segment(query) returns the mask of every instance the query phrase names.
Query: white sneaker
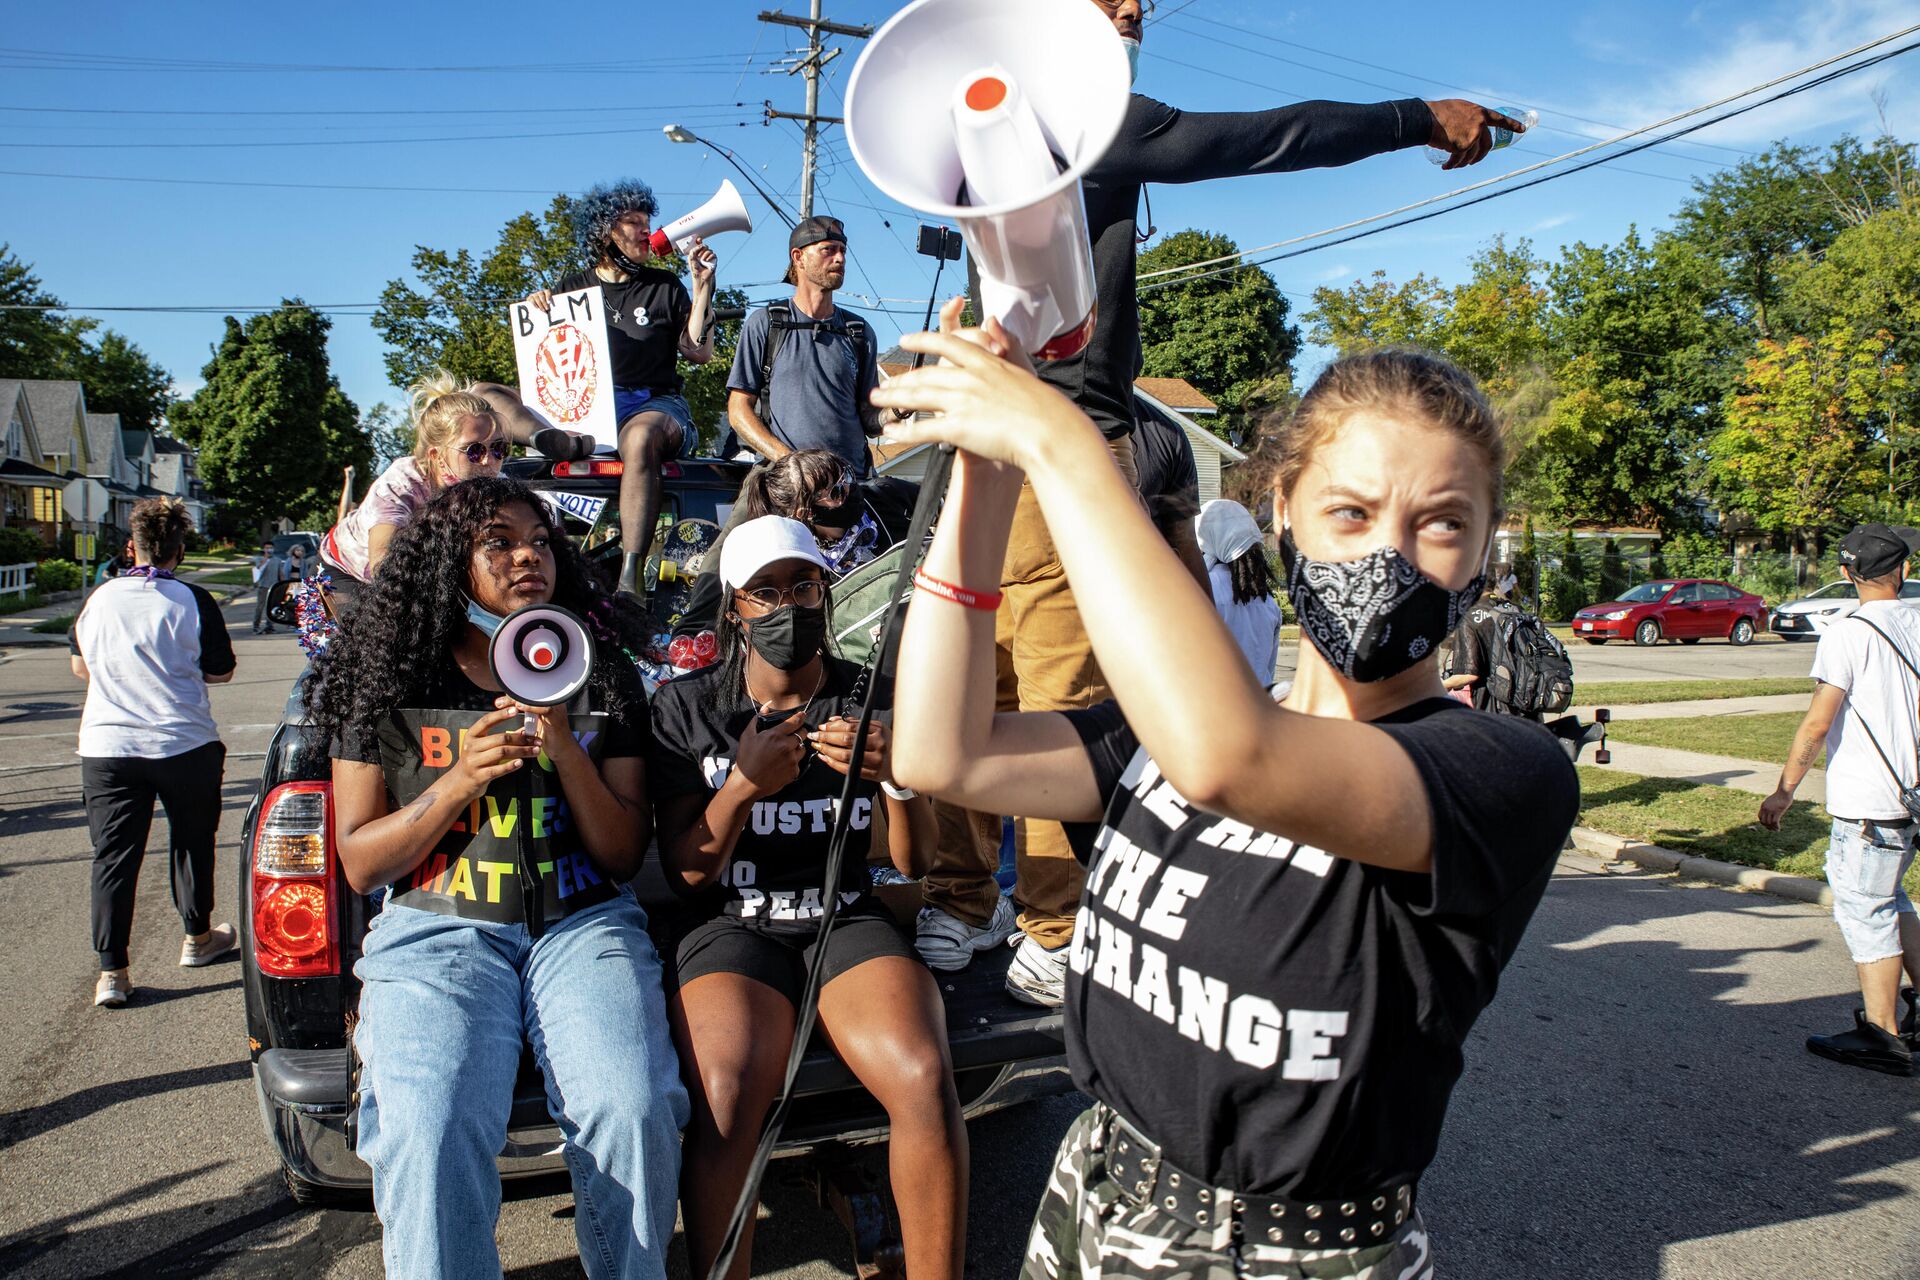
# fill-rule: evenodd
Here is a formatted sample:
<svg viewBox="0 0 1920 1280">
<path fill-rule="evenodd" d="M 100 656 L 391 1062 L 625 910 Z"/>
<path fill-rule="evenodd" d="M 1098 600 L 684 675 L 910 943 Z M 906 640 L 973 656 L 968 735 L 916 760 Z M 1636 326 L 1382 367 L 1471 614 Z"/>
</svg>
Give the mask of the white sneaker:
<svg viewBox="0 0 1920 1280">
<path fill-rule="evenodd" d="M 1030 937 L 1020 934 L 1015 943 L 1015 956 L 1009 968 L 1006 984 L 1009 995 L 1026 1003 L 1047 1007 L 1057 1007 L 1064 1004 L 1069 942 L 1049 950 Z"/>
<path fill-rule="evenodd" d="M 1004 944 L 1015 933 L 1016 913 L 1010 900 L 999 895 L 991 920 L 985 926 L 976 928 L 936 907 L 922 907 L 916 923 L 915 947 L 926 965 L 935 971 L 950 972 L 966 969 L 975 954 Z"/>
<path fill-rule="evenodd" d="M 97 979 L 94 1006 L 115 1008 L 124 1007 L 128 1002 L 132 987 L 128 970 L 102 971 Z"/>
<path fill-rule="evenodd" d="M 228 922 L 212 927 L 205 941 L 197 942 L 190 937 L 184 939 L 179 961 L 180 967 L 200 967 L 211 963 L 235 948 L 237 944 L 237 935 L 234 926 Z"/>
</svg>

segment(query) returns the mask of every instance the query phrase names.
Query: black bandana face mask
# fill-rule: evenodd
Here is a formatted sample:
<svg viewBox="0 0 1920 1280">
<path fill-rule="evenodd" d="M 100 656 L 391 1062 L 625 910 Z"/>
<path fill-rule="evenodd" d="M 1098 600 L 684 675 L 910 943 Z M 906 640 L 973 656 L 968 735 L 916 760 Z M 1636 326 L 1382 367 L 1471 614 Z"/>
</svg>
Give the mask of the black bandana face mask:
<svg viewBox="0 0 1920 1280">
<path fill-rule="evenodd" d="M 1391 678 L 1432 655 L 1482 593 L 1484 569 L 1458 591 L 1450 591 L 1424 575 L 1394 547 L 1382 547 L 1355 561 L 1320 562 L 1301 555 L 1288 528 L 1283 528 L 1280 549 L 1287 576 L 1287 591 L 1303 632 L 1329 664 L 1356 682 L 1369 683 Z"/>
<path fill-rule="evenodd" d="M 804 609 L 788 603 L 746 623 L 748 643 L 754 652 L 771 666 L 782 671 L 798 671 L 821 652 L 827 629 L 825 608 Z"/>
</svg>

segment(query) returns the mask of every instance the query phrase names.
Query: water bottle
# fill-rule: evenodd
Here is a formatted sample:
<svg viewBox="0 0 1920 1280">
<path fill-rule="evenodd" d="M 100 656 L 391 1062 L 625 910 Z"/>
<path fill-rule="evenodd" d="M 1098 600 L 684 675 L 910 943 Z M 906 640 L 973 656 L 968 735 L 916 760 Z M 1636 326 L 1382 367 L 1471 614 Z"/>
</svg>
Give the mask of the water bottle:
<svg viewBox="0 0 1920 1280">
<path fill-rule="evenodd" d="M 1521 121 L 1528 133 L 1538 125 L 1539 111 L 1530 109 L 1522 111 L 1502 107 L 1501 113 L 1511 118 Z M 1492 131 L 1494 151 L 1511 146 L 1517 136 L 1514 131 L 1501 127 L 1493 127 Z M 1452 153 L 1437 148 L 1429 147 L 1424 151 L 1429 162 L 1437 166 L 1444 166 L 1452 157 Z"/>
</svg>

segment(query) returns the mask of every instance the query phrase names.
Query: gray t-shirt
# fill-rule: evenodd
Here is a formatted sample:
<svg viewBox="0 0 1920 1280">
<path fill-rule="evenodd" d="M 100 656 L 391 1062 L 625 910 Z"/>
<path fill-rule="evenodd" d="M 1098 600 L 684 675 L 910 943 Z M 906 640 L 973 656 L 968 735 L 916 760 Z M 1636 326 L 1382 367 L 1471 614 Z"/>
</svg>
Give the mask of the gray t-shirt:
<svg viewBox="0 0 1920 1280">
<path fill-rule="evenodd" d="M 773 437 L 795 449 L 826 449 L 852 463 L 864 478 L 871 470 L 861 411 L 877 381 L 877 341 L 871 324 L 865 324 L 865 368 L 844 325 L 849 312 L 837 306 L 828 318 L 832 328 L 782 330 L 764 415 Z M 753 311 L 743 323 L 728 384 L 729 390 L 758 396 L 770 323 L 767 308 Z M 790 302 L 793 320 L 804 324 L 811 318 Z"/>
</svg>

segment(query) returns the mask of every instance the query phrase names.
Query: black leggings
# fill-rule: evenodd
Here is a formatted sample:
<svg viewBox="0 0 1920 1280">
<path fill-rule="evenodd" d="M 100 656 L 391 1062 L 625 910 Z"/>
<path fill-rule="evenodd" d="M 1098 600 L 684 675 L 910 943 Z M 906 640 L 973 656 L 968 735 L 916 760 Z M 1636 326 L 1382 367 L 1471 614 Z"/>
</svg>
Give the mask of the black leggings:
<svg viewBox="0 0 1920 1280">
<path fill-rule="evenodd" d="M 158 759 L 134 757 L 82 757 L 83 797 L 94 854 L 92 873 L 92 924 L 94 943 L 103 970 L 126 968 L 137 884 L 156 800 L 164 807 L 171 829 L 170 879 L 174 901 L 188 936 L 207 931 L 214 897 L 214 870 L 225 748 L 217 741 L 176 756 Z"/>
</svg>

